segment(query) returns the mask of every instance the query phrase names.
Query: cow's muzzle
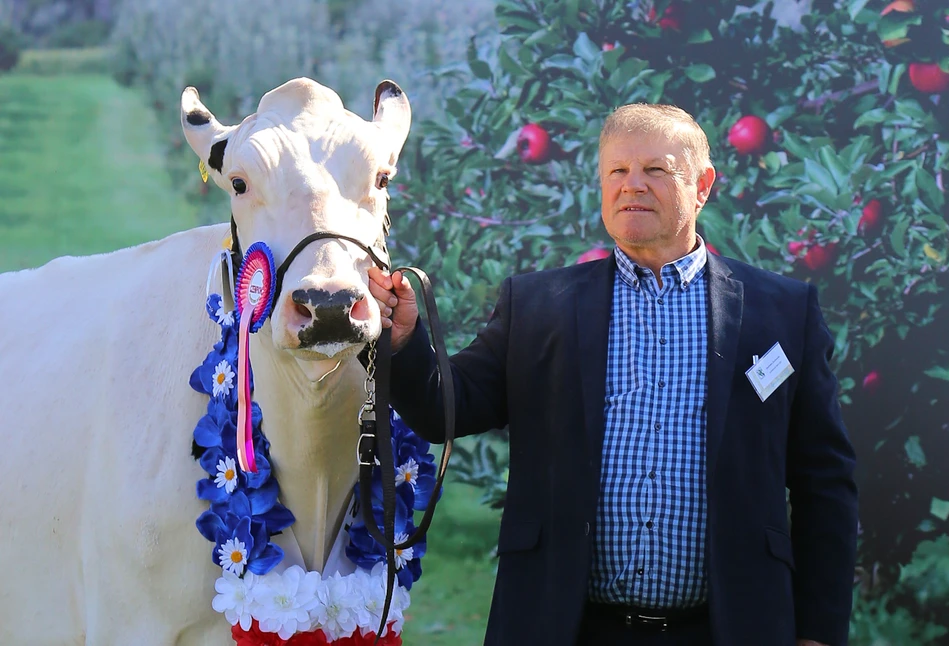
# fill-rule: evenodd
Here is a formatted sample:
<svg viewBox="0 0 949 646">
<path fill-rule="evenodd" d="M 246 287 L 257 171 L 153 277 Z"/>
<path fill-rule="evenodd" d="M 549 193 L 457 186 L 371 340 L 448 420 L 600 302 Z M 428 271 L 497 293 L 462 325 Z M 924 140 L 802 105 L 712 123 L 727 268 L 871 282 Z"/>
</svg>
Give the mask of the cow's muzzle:
<svg viewBox="0 0 949 646">
<path fill-rule="evenodd" d="M 293 331 L 299 340 L 299 348 L 306 348 L 333 343 L 357 343 L 367 341 L 366 335 L 369 326 L 370 312 L 366 297 L 356 289 L 346 288 L 331 292 L 320 288 L 295 289 L 290 296 L 293 306 L 294 314 L 292 323 Z"/>
</svg>

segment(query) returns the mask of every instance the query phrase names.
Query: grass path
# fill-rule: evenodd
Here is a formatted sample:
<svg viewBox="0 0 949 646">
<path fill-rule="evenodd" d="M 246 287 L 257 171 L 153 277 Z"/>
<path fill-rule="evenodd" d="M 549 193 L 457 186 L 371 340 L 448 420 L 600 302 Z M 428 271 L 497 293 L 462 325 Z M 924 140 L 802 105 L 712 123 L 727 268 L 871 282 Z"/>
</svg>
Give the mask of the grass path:
<svg viewBox="0 0 949 646">
<path fill-rule="evenodd" d="M 110 77 L 98 75 L 54 76 L 0 75 L 0 271 L 38 266 L 57 256 L 99 253 L 152 240 L 197 225 L 196 210 L 181 197 L 164 169 L 156 119 L 139 92 L 119 86 Z"/>
</svg>

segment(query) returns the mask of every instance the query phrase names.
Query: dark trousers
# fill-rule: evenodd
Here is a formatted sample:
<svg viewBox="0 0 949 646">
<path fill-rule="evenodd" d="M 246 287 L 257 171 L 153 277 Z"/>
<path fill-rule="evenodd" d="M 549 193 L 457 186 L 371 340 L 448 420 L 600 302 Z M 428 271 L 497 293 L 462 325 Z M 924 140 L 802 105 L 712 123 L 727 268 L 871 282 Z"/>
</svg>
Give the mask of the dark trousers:
<svg viewBox="0 0 949 646">
<path fill-rule="evenodd" d="M 616 615 L 602 612 L 589 603 L 585 609 L 576 646 L 712 646 L 712 640 L 709 621 L 707 616 L 697 620 L 677 625 L 670 625 L 665 631 L 656 626 L 633 623 L 629 625 Z"/>
</svg>

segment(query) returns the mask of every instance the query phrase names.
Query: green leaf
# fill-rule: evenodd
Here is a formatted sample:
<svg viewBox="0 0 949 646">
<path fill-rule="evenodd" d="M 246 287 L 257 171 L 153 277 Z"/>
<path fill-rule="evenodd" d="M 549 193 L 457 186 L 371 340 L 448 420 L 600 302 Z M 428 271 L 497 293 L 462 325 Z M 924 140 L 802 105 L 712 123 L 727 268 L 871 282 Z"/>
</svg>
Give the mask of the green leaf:
<svg viewBox="0 0 949 646">
<path fill-rule="evenodd" d="M 908 458 L 911 463 L 918 468 L 923 468 L 926 464 L 926 459 L 920 443 L 919 437 L 914 435 L 908 438 L 904 446 L 905 451 Z"/>
<path fill-rule="evenodd" d="M 949 381 L 949 369 L 942 367 L 937 366 L 924 371 L 924 374 L 933 378 Z"/>
<path fill-rule="evenodd" d="M 586 33 L 580 33 L 574 43 L 573 48 L 574 53 L 580 58 L 585 61 L 593 61 L 599 56 L 601 49 L 594 44 Z"/>
<path fill-rule="evenodd" d="M 945 202 L 945 198 L 943 194 L 940 190 L 934 178 L 924 168 L 919 168 L 916 173 L 916 185 L 919 190 L 919 196 L 923 203 L 932 211 L 938 213 L 940 212 Z"/>
<path fill-rule="evenodd" d="M 819 153 L 819 157 L 823 166 L 829 170 L 838 188 L 842 191 L 849 183 L 849 179 L 850 171 L 840 160 L 832 148 L 828 146 L 820 147 Z"/>
<path fill-rule="evenodd" d="M 699 44 L 713 41 L 713 37 L 711 33 L 708 29 L 703 29 L 699 31 L 691 33 L 687 41 L 688 44 Z"/>
<path fill-rule="evenodd" d="M 685 68 L 684 72 L 688 78 L 697 83 L 704 83 L 716 77 L 715 70 L 710 65 L 702 63 L 694 63 Z"/>
<path fill-rule="evenodd" d="M 949 501 L 934 497 L 933 497 L 931 501 L 930 513 L 941 520 L 946 521 L 949 517 Z"/>
<path fill-rule="evenodd" d="M 805 172 L 808 178 L 836 196 L 838 191 L 838 186 L 834 179 L 833 175 L 825 168 L 816 162 L 809 159 L 805 159 L 804 164 L 805 168 Z"/>
<path fill-rule="evenodd" d="M 910 220 L 906 218 L 902 218 L 896 225 L 890 235 L 890 242 L 895 252 L 900 256 L 905 258 L 907 254 L 905 243 L 906 234 L 910 224 Z"/>
</svg>

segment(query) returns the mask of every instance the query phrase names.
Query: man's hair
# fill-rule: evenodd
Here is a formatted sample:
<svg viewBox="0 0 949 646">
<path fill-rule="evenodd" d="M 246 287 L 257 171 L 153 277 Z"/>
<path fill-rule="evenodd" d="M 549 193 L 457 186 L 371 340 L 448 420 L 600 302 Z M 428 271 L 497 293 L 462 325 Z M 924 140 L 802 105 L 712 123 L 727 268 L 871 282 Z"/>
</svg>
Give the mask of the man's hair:
<svg viewBox="0 0 949 646">
<path fill-rule="evenodd" d="M 711 166 L 708 140 L 706 134 L 690 114 L 686 111 L 672 105 L 636 103 L 621 106 L 613 111 L 607 118 L 601 131 L 599 142 L 600 152 L 608 141 L 628 133 L 641 134 L 661 134 L 671 139 L 677 139 L 683 141 L 686 161 L 693 183 L 706 168 Z"/>
</svg>

